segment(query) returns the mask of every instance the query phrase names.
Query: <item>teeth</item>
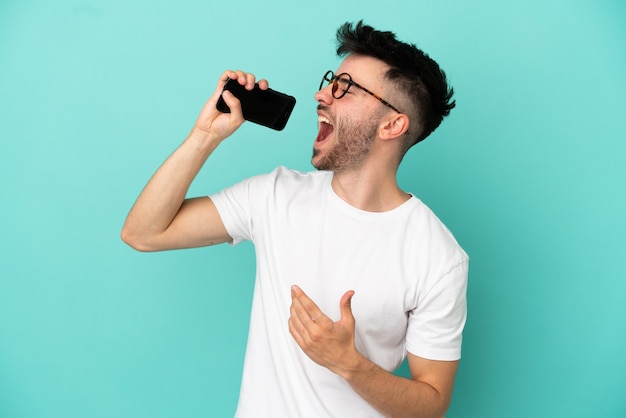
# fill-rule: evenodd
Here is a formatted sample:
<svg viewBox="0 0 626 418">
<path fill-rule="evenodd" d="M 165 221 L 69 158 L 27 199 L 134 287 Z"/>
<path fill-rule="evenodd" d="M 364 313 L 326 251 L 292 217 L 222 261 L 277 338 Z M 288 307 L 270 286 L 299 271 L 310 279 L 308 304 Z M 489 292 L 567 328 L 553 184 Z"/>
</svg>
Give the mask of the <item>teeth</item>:
<svg viewBox="0 0 626 418">
<path fill-rule="evenodd" d="M 329 119 L 323 116 L 319 116 L 318 118 L 318 122 L 321 123 L 325 123 L 331 125 L 332 125 Z"/>
</svg>

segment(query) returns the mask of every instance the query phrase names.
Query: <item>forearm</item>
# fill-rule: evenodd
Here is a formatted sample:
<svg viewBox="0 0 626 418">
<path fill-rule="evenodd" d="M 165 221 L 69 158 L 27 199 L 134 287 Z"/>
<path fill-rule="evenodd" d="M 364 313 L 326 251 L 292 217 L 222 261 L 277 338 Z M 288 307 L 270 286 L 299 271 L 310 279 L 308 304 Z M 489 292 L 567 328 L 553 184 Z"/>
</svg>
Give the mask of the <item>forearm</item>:
<svg viewBox="0 0 626 418">
<path fill-rule="evenodd" d="M 351 369 L 339 372 L 360 396 L 381 413 L 387 417 L 442 418 L 445 414 L 449 401 L 432 386 L 427 383 L 401 377 L 390 373 L 363 357 L 359 357 Z"/>
<path fill-rule="evenodd" d="M 122 231 L 122 239 L 135 248 L 143 250 L 150 250 L 149 243 L 153 237 L 162 233 L 166 230 L 180 209 L 185 199 L 189 186 L 208 158 L 222 140 L 196 128 L 194 128 L 186 139 L 159 168 L 148 182 L 130 211 L 128 215 Z"/>
</svg>

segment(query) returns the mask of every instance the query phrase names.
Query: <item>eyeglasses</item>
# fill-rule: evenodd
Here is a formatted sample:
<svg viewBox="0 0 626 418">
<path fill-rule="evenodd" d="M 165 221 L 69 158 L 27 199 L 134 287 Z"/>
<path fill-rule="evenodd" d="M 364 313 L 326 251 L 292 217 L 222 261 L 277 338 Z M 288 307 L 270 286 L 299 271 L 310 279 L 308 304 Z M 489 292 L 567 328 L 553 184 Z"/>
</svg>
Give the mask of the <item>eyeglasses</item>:
<svg viewBox="0 0 626 418">
<path fill-rule="evenodd" d="M 332 70 L 328 70 L 324 75 L 320 84 L 319 91 L 325 87 L 325 83 L 332 84 L 332 89 L 331 89 L 333 98 L 340 99 L 345 96 L 349 89 L 352 85 L 371 95 L 385 105 L 397 112 L 402 114 L 399 110 L 376 94 L 362 86 L 352 80 L 351 76 L 347 73 L 343 73 L 338 75 L 335 75 Z"/>
</svg>

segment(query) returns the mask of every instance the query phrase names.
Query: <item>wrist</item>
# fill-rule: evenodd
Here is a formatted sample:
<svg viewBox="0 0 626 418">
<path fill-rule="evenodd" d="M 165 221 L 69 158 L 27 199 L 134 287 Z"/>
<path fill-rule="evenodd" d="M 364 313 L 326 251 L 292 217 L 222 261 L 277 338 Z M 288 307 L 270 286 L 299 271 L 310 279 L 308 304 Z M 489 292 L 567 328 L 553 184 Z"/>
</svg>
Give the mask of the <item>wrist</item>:
<svg viewBox="0 0 626 418">
<path fill-rule="evenodd" d="M 376 366 L 376 365 L 357 351 L 356 350 L 354 356 L 346 356 L 338 371 L 336 373 L 349 382 L 356 380 L 358 380 L 359 376 L 365 373 L 366 375 L 372 371 Z"/>
<path fill-rule="evenodd" d="M 206 131 L 194 126 L 188 136 L 186 142 L 192 143 L 197 147 L 211 152 L 225 139 L 218 136 L 211 132 Z"/>
</svg>

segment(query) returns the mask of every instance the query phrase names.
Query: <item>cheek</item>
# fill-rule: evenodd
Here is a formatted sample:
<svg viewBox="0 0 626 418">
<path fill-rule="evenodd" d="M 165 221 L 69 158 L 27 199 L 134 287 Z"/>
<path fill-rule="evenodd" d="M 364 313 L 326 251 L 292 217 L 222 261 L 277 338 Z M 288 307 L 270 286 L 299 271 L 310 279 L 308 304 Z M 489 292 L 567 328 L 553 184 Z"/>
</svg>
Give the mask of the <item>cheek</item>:
<svg viewBox="0 0 626 418">
<path fill-rule="evenodd" d="M 355 118 L 345 117 L 339 119 L 335 128 L 336 136 L 339 141 L 362 142 L 372 142 L 375 138 L 378 127 L 379 119 L 376 115 L 369 115 L 361 114 L 365 117 Z"/>
</svg>

